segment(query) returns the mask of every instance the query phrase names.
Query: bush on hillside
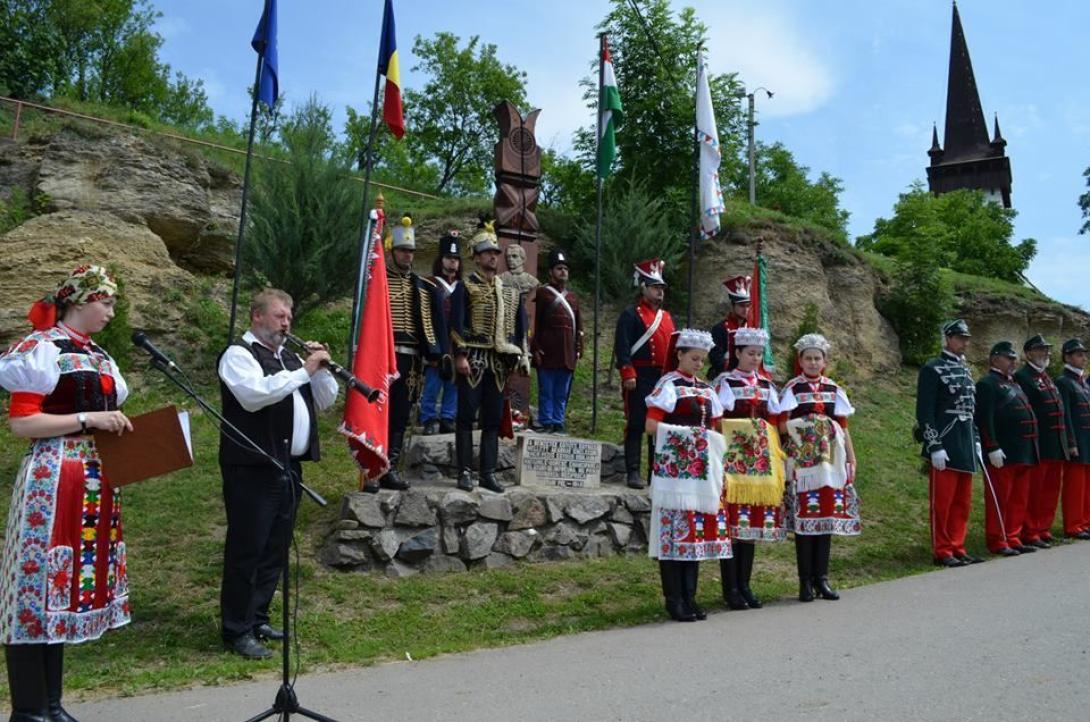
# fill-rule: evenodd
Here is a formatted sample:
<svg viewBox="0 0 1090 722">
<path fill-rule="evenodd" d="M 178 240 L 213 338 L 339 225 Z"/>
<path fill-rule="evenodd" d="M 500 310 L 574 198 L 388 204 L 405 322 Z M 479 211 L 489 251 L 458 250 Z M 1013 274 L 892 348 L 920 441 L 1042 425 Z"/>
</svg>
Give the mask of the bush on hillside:
<svg viewBox="0 0 1090 722">
<path fill-rule="evenodd" d="M 938 352 L 941 326 L 953 305 L 953 292 L 948 281 L 934 261 L 934 242 L 924 235 L 908 247 L 909 251 L 906 256 L 898 260 L 893 275 L 893 286 L 889 294 L 880 304 L 880 310 L 891 323 L 898 334 L 903 358 L 907 364 L 920 365 Z"/>
</svg>

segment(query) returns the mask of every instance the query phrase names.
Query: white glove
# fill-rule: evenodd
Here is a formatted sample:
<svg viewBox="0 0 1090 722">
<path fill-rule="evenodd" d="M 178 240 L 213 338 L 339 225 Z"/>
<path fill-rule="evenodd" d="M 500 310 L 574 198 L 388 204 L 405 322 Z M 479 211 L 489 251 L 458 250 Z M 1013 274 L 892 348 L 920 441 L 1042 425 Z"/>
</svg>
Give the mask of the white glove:
<svg viewBox="0 0 1090 722">
<path fill-rule="evenodd" d="M 989 452 L 988 457 L 989 463 L 995 468 L 1002 468 L 1004 464 L 1005 455 L 1002 449 L 996 449 L 995 451 Z"/>
<path fill-rule="evenodd" d="M 983 453 L 981 444 L 978 440 L 975 444 L 975 448 L 976 458 L 983 458 Z"/>
<path fill-rule="evenodd" d="M 938 471 L 945 471 L 949 457 L 946 451 L 942 449 L 931 454 L 931 464 L 934 469 Z"/>
</svg>

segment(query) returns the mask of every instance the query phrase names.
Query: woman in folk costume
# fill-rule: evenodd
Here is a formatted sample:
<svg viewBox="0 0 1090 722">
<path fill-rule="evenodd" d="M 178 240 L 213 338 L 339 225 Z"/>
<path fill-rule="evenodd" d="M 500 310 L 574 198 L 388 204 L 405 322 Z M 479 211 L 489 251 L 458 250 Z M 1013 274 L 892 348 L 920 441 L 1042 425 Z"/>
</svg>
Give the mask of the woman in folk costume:
<svg viewBox="0 0 1090 722">
<path fill-rule="evenodd" d="M 734 332 L 734 347 L 729 370 L 716 378 L 712 384 L 725 411 L 721 426 L 726 445 L 724 460 L 724 503 L 733 549 L 733 559 L 720 560 L 724 601 L 730 609 L 760 608 L 763 604 L 750 587 L 756 542 L 783 541 L 786 537 L 783 502 L 785 474 L 784 465 L 785 456 L 780 446 L 777 426 L 780 412 L 779 401 L 775 386 L 761 371 L 760 367 L 769 338 L 766 330 L 743 327 Z"/>
<path fill-rule="evenodd" d="M 97 429 L 119 434 L 133 427 L 119 408 L 129 391 L 112 358 L 90 339 L 113 319 L 117 285 L 104 269 L 92 265 L 76 269 L 52 297 L 34 304 L 29 317 L 36 330 L 0 356 L 0 385 L 10 392 L 10 424 L 14 435 L 33 440 L 14 483 L 0 570 L 0 640 L 4 645 L 13 711 L 10 719 L 17 722 L 50 721 L 75 722 L 61 706 L 64 644 L 96 639 L 106 631 L 130 622 L 125 543 L 122 538 L 119 494 L 110 488 L 90 431 Z"/>
<path fill-rule="evenodd" d="M 725 514 L 720 507 L 724 438 L 715 430 L 723 411 L 715 392 L 707 383 L 697 378 L 713 345 L 710 334 L 702 330 L 684 329 L 672 334 L 663 375 L 646 399 L 647 413 L 645 428 L 656 442 L 652 464 L 650 557 L 658 559 L 666 610 L 673 620 L 680 621 L 704 620 L 707 614 L 695 603 L 699 563 L 702 559 L 727 559 L 732 555 Z"/>
<path fill-rule="evenodd" d="M 799 582 L 799 600 L 805 602 L 813 601 L 817 592 L 823 599 L 835 600 L 840 597 L 827 580 L 832 535 L 854 536 L 860 533 L 859 501 L 853 484 L 856 465 L 854 450 L 848 428 L 848 418 L 855 412 L 845 393 L 836 383 L 823 375 L 830 343 L 820 334 L 806 334 L 796 342 L 798 375 L 785 385 L 780 403 L 783 418 L 781 425 L 789 460 L 787 493 L 788 527 L 794 531 Z"/>
</svg>

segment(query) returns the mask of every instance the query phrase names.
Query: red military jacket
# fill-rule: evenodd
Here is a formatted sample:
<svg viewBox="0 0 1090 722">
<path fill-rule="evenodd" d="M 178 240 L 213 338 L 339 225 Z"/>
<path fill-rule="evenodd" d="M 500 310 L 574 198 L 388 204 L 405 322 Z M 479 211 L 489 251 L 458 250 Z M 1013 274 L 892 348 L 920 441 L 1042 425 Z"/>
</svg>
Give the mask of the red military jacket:
<svg viewBox="0 0 1090 722">
<path fill-rule="evenodd" d="M 546 285 L 537 287 L 534 298 L 535 310 L 534 332 L 530 348 L 536 368 L 555 369 L 562 368 L 574 372 L 577 361 L 583 350 L 583 338 L 581 314 L 578 299 L 574 293 L 569 290 L 563 291 L 563 297 L 567 303 L 568 307 L 559 301 L 552 285 Z"/>
</svg>

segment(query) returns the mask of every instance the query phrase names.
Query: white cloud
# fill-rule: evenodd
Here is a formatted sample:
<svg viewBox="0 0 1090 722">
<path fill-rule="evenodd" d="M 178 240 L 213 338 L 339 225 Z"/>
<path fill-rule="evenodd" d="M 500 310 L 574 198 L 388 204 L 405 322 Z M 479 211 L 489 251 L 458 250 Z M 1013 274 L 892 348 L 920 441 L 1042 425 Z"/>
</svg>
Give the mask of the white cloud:
<svg viewBox="0 0 1090 722">
<path fill-rule="evenodd" d="M 796 26 L 796 22 L 786 14 L 766 4 L 762 6 L 738 2 L 725 3 L 721 1 L 710 4 L 697 3 L 697 15 L 709 27 L 709 64 L 716 73 L 736 71 L 749 88 L 766 87 L 775 93 L 774 99 L 759 98 L 758 103 L 760 112 L 769 117 L 782 117 L 808 113 L 824 105 L 833 95 L 835 88 L 834 75 L 809 35 Z"/>
</svg>

